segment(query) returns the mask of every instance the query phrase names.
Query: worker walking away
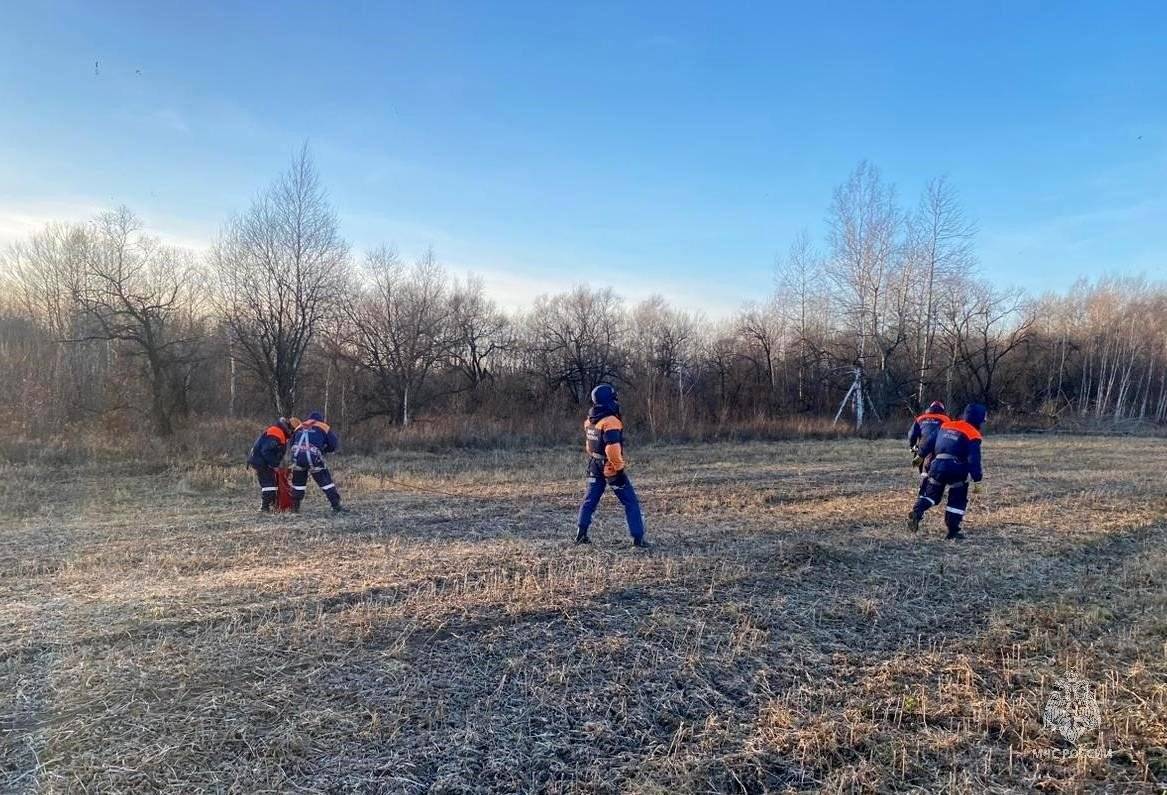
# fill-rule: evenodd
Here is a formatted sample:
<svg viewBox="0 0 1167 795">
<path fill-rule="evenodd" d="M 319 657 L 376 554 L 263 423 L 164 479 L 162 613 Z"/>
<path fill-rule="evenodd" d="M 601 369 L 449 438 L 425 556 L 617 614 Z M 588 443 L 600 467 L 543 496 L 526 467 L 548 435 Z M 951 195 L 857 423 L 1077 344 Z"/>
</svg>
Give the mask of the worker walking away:
<svg viewBox="0 0 1167 795">
<path fill-rule="evenodd" d="M 252 447 L 247 462 L 256 471 L 261 494 L 261 512 L 270 512 L 278 494 L 277 471 L 281 465 L 290 439 L 297 424 L 281 416 L 275 423 L 264 430 Z"/>
<path fill-rule="evenodd" d="M 292 447 L 293 470 L 292 474 L 293 512 L 299 512 L 300 505 L 305 495 L 307 479 L 310 474 L 326 496 L 334 513 L 348 513 L 347 509 L 342 507 L 339 492 L 324 459 L 324 455 L 336 451 L 339 446 L 337 436 L 319 412 L 312 412 L 296 431 Z"/>
<path fill-rule="evenodd" d="M 919 454 L 929 461 L 924 489 L 908 517 L 909 530 L 917 531 L 924 514 L 930 508 L 938 504 L 946 488 L 948 492 L 945 522 L 948 531 L 946 539 L 959 540 L 965 538 L 960 528 L 968 506 L 969 478 L 973 483 L 973 489 L 978 492 L 983 475 L 981 457 L 982 427 L 988 414 L 984 405 L 974 403 L 965 408 L 961 419 L 944 423 L 935 435 L 919 449 Z"/>
<path fill-rule="evenodd" d="M 927 476 L 925 459 L 920 453 L 920 448 L 932 440 L 942 424 L 949 422 L 950 418 L 945 413 L 946 409 L 944 404 L 940 401 L 933 401 L 924 413 L 915 418 L 909 431 L 908 440 L 909 447 L 913 455 L 913 464 L 920 474 L 920 481 L 919 494 L 923 495 Z"/>
<path fill-rule="evenodd" d="M 589 457 L 586 494 L 579 512 L 576 544 L 590 544 L 588 532 L 595 511 L 606 487 L 610 486 L 623 506 L 630 534 L 636 547 L 647 548 L 644 524 L 638 498 L 625 469 L 623 427 L 615 387 L 602 383 L 591 392 L 592 407 L 584 423 L 587 453 Z"/>
</svg>

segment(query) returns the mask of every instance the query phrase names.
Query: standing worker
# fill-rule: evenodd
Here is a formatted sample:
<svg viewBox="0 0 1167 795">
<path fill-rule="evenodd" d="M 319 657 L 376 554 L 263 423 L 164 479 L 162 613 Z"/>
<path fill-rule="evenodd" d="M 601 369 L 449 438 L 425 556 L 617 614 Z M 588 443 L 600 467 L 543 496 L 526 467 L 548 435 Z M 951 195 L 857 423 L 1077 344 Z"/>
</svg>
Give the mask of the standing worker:
<svg viewBox="0 0 1167 795">
<path fill-rule="evenodd" d="M 275 423 L 267 428 L 254 443 L 248 458 L 248 464 L 256 470 L 261 494 L 261 512 L 270 512 L 278 494 L 277 471 L 283 460 L 289 439 L 299 422 L 280 417 Z"/>
<path fill-rule="evenodd" d="M 594 514 L 606 486 L 611 486 L 624 508 L 629 531 L 635 547 L 646 548 L 650 545 L 644 538 L 645 530 L 640 505 L 633 486 L 626 473 L 623 452 L 623 427 L 615 387 L 603 383 L 591 391 L 592 407 L 584 423 L 586 450 L 589 456 L 587 491 L 579 512 L 576 544 L 590 544 L 588 532 Z"/>
<path fill-rule="evenodd" d="M 923 496 L 927 475 L 924 457 L 919 452 L 922 447 L 935 437 L 941 425 L 951 420 L 946 414 L 945 405 L 940 401 L 933 401 L 928 407 L 926 412 L 916 417 L 913 422 L 909 432 L 908 439 L 909 448 L 913 454 L 913 464 L 920 474 L 920 483 L 919 494 Z"/>
<path fill-rule="evenodd" d="M 306 491 L 306 484 L 309 472 L 327 497 L 334 513 L 348 513 L 347 509 L 342 507 L 338 490 L 326 465 L 324 455 L 336 451 L 340 445 L 336 435 L 320 413 L 315 411 L 297 428 L 292 448 L 293 464 L 292 480 L 293 512 L 298 512 Z"/>
<path fill-rule="evenodd" d="M 946 488 L 948 493 L 945 515 L 945 524 L 948 530 L 946 539 L 959 540 L 966 538 L 960 529 L 968 505 L 969 477 L 973 482 L 973 491 L 978 493 L 983 475 L 981 456 L 982 428 L 987 415 L 986 406 L 975 403 L 966 407 L 961 420 L 950 421 L 940 426 L 939 431 L 919 449 L 918 454 L 929 461 L 924 488 L 908 517 L 908 528 L 918 532 L 920 522 L 928 509 L 938 504 Z"/>
</svg>

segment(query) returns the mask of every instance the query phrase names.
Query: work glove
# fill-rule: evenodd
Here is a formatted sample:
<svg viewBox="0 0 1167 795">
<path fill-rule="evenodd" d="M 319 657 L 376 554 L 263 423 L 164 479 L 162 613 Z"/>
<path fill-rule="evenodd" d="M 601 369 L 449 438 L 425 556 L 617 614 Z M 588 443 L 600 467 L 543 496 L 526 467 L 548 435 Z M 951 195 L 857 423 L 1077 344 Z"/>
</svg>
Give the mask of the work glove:
<svg viewBox="0 0 1167 795">
<path fill-rule="evenodd" d="M 912 462 L 913 467 L 919 468 L 922 467 L 924 460 L 919 454 L 916 454 L 913 459 Z"/>
<path fill-rule="evenodd" d="M 612 475 L 606 475 L 605 478 L 609 486 L 616 487 L 621 487 L 627 484 L 628 478 L 623 468 L 621 470 Z"/>
<path fill-rule="evenodd" d="M 981 482 L 974 482 L 972 486 L 972 493 L 977 495 L 981 494 L 982 490 L 982 486 Z"/>
</svg>

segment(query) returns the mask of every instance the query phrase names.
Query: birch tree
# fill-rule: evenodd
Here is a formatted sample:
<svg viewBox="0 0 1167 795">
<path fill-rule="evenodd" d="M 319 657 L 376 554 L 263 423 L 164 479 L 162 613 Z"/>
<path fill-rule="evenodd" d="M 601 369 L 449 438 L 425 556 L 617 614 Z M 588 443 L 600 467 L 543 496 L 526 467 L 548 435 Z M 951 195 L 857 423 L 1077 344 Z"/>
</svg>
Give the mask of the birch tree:
<svg viewBox="0 0 1167 795">
<path fill-rule="evenodd" d="M 831 255 L 828 261 L 827 274 L 835 290 L 835 298 L 844 327 L 853 341 L 848 356 L 857 372 L 857 382 L 861 389 L 867 390 L 874 355 L 878 357 L 880 371 L 887 367 L 886 357 L 879 350 L 880 336 L 883 330 L 883 312 L 888 279 L 897 245 L 900 217 L 892 187 L 884 183 L 878 169 L 866 161 L 862 161 L 843 184 L 836 188 L 827 218 Z"/>
<path fill-rule="evenodd" d="M 977 227 L 965 218 L 956 191 L 944 176 L 928 183 L 908 227 L 909 256 L 919 279 L 921 317 L 917 333 L 917 349 L 919 353 L 918 386 L 916 392 L 916 407 L 922 407 L 926 400 L 925 394 L 932 369 L 936 335 L 938 330 L 936 293 L 938 288 L 967 273 L 973 263 L 973 241 Z"/>
</svg>

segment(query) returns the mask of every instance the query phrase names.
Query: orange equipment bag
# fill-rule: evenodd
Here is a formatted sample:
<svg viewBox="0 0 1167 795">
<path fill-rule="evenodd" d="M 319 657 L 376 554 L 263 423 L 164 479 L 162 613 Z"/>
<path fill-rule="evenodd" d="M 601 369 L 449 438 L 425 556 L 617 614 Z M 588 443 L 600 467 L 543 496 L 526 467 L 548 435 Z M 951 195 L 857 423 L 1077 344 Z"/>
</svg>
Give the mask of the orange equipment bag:
<svg viewBox="0 0 1167 795">
<path fill-rule="evenodd" d="M 277 490 L 276 511 L 290 511 L 293 505 L 292 489 L 290 479 L 290 470 L 286 467 L 281 467 L 276 469 Z"/>
</svg>

